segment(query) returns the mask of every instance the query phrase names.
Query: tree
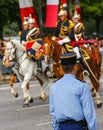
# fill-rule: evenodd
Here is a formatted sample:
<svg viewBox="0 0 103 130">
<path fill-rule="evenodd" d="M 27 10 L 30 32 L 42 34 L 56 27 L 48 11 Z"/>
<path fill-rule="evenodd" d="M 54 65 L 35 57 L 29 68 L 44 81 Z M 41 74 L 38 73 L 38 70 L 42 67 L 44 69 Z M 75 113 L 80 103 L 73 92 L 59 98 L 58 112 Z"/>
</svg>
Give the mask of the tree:
<svg viewBox="0 0 103 130">
<path fill-rule="evenodd" d="M 83 10 L 83 14 L 82 12 L 83 16 L 82 17 L 86 20 L 87 20 L 91 18 L 95 20 L 96 30 L 97 34 L 99 34 L 100 24 L 100 23 L 103 19 L 103 15 L 102 17 L 103 13 L 103 1 L 101 0 L 81 0 L 81 6 Z"/>
<path fill-rule="evenodd" d="M 4 26 L 8 24 L 8 22 L 11 23 L 16 21 L 17 22 L 18 22 L 19 27 L 20 25 L 20 16 L 19 11 L 18 0 L 1 0 L 0 3 L 0 39 L 4 38 L 3 37 L 3 28 L 6 27 Z"/>
</svg>

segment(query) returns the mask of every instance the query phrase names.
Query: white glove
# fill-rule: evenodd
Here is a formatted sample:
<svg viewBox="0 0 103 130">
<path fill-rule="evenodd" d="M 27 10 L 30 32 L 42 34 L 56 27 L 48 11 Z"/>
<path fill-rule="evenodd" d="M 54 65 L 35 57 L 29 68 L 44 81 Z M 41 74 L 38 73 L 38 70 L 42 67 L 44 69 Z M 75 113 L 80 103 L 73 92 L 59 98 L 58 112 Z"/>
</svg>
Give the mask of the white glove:
<svg viewBox="0 0 103 130">
<path fill-rule="evenodd" d="M 57 42 L 61 45 L 64 43 L 69 42 L 70 42 L 70 39 L 67 37 L 65 37 L 65 38 Z"/>
<path fill-rule="evenodd" d="M 55 41 L 56 39 L 56 37 L 54 35 L 51 39 Z"/>
<path fill-rule="evenodd" d="M 64 43 L 63 40 L 58 41 L 59 44 L 62 45 Z"/>
</svg>

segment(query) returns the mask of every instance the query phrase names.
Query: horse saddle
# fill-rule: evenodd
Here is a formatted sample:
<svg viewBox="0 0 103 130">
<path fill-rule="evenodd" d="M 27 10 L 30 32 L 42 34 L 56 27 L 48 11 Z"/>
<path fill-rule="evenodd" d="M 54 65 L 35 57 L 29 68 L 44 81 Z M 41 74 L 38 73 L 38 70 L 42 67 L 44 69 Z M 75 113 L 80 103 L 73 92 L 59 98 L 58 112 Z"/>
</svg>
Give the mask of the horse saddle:
<svg viewBox="0 0 103 130">
<path fill-rule="evenodd" d="M 90 59 L 90 56 L 89 55 L 84 48 L 80 47 L 80 52 L 83 57 L 87 60 L 88 59 Z"/>
<path fill-rule="evenodd" d="M 37 40 L 28 41 L 26 45 L 26 50 L 28 58 L 30 58 L 39 59 L 40 55 L 39 54 L 39 49 L 41 49 L 41 47 L 42 43 L 43 43 L 41 39 L 35 39 Z M 39 56 L 39 57 L 38 58 L 38 56 Z"/>
</svg>

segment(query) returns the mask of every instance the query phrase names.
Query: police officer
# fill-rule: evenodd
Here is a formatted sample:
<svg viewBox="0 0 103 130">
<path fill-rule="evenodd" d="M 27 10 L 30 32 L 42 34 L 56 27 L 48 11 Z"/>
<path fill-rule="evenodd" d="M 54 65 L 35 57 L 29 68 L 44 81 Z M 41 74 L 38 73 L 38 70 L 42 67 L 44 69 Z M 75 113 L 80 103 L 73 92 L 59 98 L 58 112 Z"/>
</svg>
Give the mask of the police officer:
<svg viewBox="0 0 103 130">
<path fill-rule="evenodd" d="M 94 107 L 93 102 L 88 84 L 77 79 L 76 78 L 75 76 L 77 72 L 78 68 L 78 66 L 76 62 L 77 60 L 76 53 L 74 52 L 70 52 L 72 53 L 66 53 L 61 55 L 61 63 L 65 74 L 64 75 L 61 79 L 55 82 L 50 88 L 50 114 L 52 115 L 53 121 L 53 126 L 54 130 L 87 130 L 87 126 L 88 127 L 88 130 L 97 130 L 97 124 L 96 115 Z M 86 124 L 87 122 L 87 125 Z"/>
<path fill-rule="evenodd" d="M 60 38 L 62 39 L 58 42 L 58 43 L 62 45 L 63 43 L 70 42 L 70 40 L 69 35 L 74 26 L 74 23 L 70 20 L 68 20 L 67 15 L 67 11 L 63 9 L 62 8 L 59 12 L 58 17 L 59 15 L 59 19 L 57 23 L 57 27 L 54 35 L 52 38 L 54 40 L 59 37 Z"/>
</svg>

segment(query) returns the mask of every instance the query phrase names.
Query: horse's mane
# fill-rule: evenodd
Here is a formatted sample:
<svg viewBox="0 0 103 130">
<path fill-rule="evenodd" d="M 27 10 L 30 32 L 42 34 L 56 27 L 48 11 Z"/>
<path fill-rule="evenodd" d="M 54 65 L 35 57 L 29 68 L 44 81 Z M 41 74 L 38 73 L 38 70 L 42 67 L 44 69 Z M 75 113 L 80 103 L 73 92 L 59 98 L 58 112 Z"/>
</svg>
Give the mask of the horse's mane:
<svg viewBox="0 0 103 130">
<path fill-rule="evenodd" d="M 20 45 L 20 41 L 15 39 L 13 40 L 12 41 L 16 47 L 17 48 L 22 51 L 26 51 L 25 45 L 24 47 L 21 43 Z"/>
<path fill-rule="evenodd" d="M 51 39 L 52 44 L 54 48 L 53 54 L 53 58 L 55 62 L 59 62 L 60 58 L 60 56 L 62 53 L 62 46 L 55 41 Z"/>
</svg>

